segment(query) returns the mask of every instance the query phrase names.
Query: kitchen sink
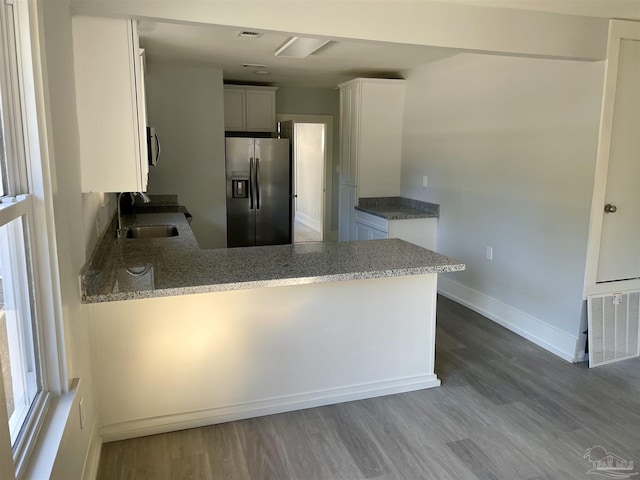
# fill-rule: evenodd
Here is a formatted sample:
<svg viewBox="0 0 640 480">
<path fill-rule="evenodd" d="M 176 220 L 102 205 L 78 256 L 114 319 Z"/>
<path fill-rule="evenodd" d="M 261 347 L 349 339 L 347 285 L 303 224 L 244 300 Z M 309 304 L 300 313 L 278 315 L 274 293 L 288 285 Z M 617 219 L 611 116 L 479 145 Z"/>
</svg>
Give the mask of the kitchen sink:
<svg viewBox="0 0 640 480">
<path fill-rule="evenodd" d="M 161 224 L 159 225 L 145 225 L 129 227 L 127 231 L 126 238 L 137 239 L 162 238 L 174 237 L 179 235 L 176 225 L 166 224 Z"/>
</svg>

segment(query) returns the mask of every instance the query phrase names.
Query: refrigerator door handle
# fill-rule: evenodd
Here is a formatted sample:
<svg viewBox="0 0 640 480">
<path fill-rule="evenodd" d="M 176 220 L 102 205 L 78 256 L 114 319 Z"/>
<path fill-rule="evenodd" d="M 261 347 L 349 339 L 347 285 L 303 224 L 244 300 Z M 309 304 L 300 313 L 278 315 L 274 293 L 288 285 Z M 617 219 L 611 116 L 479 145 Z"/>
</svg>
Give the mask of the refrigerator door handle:
<svg viewBox="0 0 640 480">
<path fill-rule="evenodd" d="M 260 208 L 260 162 L 259 158 L 256 157 L 255 161 L 256 169 L 256 206 L 259 211 Z"/>
<path fill-rule="evenodd" d="M 251 210 L 255 209 L 254 208 L 253 201 L 254 203 L 254 187 L 253 189 L 254 183 L 254 174 L 253 172 L 254 158 L 250 156 L 249 187 L 250 209 Z"/>
</svg>

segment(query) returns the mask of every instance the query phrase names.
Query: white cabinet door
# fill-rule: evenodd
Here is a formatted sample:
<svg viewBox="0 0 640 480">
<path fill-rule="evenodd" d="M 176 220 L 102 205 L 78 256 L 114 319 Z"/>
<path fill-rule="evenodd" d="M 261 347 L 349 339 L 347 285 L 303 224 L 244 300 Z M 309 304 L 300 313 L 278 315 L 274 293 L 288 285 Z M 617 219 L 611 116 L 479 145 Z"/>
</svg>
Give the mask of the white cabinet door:
<svg viewBox="0 0 640 480">
<path fill-rule="evenodd" d="M 340 182 L 344 184 L 356 185 L 358 189 L 357 197 L 400 196 L 400 171 L 402 126 L 404 103 L 404 80 L 368 79 L 356 79 L 340 85 L 340 119 L 341 123 L 340 138 Z"/>
<path fill-rule="evenodd" d="M 224 113 L 225 131 L 246 131 L 246 97 L 245 90 L 225 88 L 224 91 Z"/>
<path fill-rule="evenodd" d="M 357 222 L 356 223 L 356 236 L 355 240 L 367 240 L 371 239 L 371 228 L 361 223 Z"/>
<path fill-rule="evenodd" d="M 355 216 L 356 194 L 356 186 L 340 184 L 339 187 L 339 241 L 348 241 L 357 239 L 356 231 Z"/>
<path fill-rule="evenodd" d="M 370 231 L 370 239 L 374 240 L 377 239 L 386 239 L 389 237 L 388 236 L 387 232 L 373 228 L 371 228 Z"/>
<path fill-rule="evenodd" d="M 259 90 L 247 89 L 246 93 L 247 117 L 247 131 L 254 132 L 276 132 L 276 124 L 275 119 L 276 115 L 275 108 L 275 91 L 271 90 Z"/>
<path fill-rule="evenodd" d="M 366 240 L 385 239 L 389 238 L 387 232 L 372 227 L 356 221 L 356 240 Z"/>
<path fill-rule="evenodd" d="M 144 89 L 136 26 L 134 21 L 126 19 L 72 16 L 72 29 L 74 54 L 76 98 L 81 164 L 81 192 L 146 191 L 148 164 L 144 108 L 139 108 L 144 100 Z"/>
<path fill-rule="evenodd" d="M 362 240 L 385 239 L 389 238 L 388 232 L 390 221 L 384 218 L 380 217 L 358 210 L 355 211 L 356 232 L 358 240 Z"/>
</svg>

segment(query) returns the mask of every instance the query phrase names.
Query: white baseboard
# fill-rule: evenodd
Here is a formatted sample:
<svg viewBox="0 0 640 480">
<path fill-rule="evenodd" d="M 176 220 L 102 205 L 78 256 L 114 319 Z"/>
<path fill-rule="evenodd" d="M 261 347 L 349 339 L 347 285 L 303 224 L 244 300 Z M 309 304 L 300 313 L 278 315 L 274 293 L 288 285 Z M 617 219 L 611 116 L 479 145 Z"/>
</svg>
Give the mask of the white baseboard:
<svg viewBox="0 0 640 480">
<path fill-rule="evenodd" d="M 104 426 L 100 429 L 103 441 L 107 442 L 180 430 L 244 419 L 327 405 L 436 387 L 441 384 L 435 373 L 417 376 L 351 386 L 341 388 L 273 398 L 252 402 L 209 409 L 130 421 Z"/>
<path fill-rule="evenodd" d="M 552 353 L 569 362 L 578 362 L 576 351 L 578 338 L 560 330 L 540 320 L 486 295 L 443 276 L 438 277 L 438 292 L 444 296 L 453 300 L 475 311 L 523 337 Z"/>
<path fill-rule="evenodd" d="M 300 212 L 295 212 L 295 221 L 296 221 L 311 229 L 316 232 L 320 233 L 322 228 L 321 221 L 308 216 Z"/>
<path fill-rule="evenodd" d="M 82 478 L 84 480 L 94 480 L 97 476 L 100 458 L 101 455 L 102 439 L 99 435 L 98 430 L 98 423 L 96 419 L 93 424 L 90 443 L 85 461 Z"/>
</svg>

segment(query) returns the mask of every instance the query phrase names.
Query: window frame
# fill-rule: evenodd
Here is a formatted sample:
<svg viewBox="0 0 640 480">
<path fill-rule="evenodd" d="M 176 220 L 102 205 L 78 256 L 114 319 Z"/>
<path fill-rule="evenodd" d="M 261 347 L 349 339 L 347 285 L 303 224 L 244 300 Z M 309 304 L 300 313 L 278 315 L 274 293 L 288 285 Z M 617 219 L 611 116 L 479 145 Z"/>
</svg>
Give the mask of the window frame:
<svg viewBox="0 0 640 480">
<path fill-rule="evenodd" d="M 15 196 L 15 201 L 0 206 L 0 222 L 20 212 L 29 248 L 34 306 L 32 310 L 34 317 L 33 328 L 37 331 L 36 356 L 40 369 L 41 390 L 32 404 L 31 410 L 18 440 L 12 449 L 10 437 L 7 442 L 11 451 L 7 452 L 5 429 L 0 424 L 0 459 L 13 458 L 15 479 L 22 478 L 29 465 L 29 458 L 43 429 L 49 407 L 57 397 L 70 391 L 70 387 L 67 376 L 61 294 L 55 240 L 52 189 L 49 170 L 48 143 L 45 102 L 45 86 L 43 78 L 38 26 L 38 4 L 36 0 L 0 0 L 0 21 L 2 25 L 0 39 L 0 85 L 2 89 L 3 115 L 5 134 L 5 148 L 11 159 L 7 168 L 15 180 L 14 185 L 9 184 L 7 194 Z M 7 418 L 6 413 L 0 416 L 0 422 Z M 0 392 L 4 404 L 4 388 Z M 0 476 L 6 474 L 0 467 Z"/>
</svg>

